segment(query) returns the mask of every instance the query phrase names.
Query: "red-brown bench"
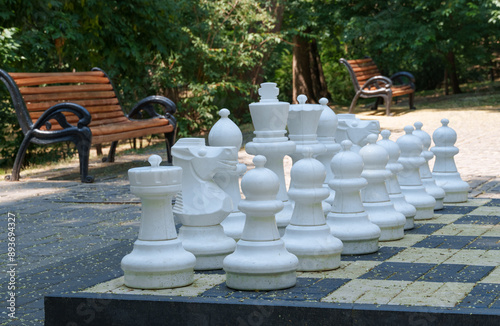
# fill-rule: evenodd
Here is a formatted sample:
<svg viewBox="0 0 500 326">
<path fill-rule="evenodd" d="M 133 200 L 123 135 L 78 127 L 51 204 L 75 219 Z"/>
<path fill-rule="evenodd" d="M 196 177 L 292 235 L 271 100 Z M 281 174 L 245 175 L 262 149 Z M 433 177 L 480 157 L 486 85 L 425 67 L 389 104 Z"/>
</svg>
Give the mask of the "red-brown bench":
<svg viewBox="0 0 500 326">
<path fill-rule="evenodd" d="M 20 171 L 27 147 L 30 143 L 49 144 L 66 141 L 74 142 L 79 152 L 81 182 L 93 182 L 93 177 L 88 175 L 89 152 L 91 145 L 99 145 L 105 143 L 112 143 L 106 161 L 113 162 L 118 141 L 160 133 L 165 135 L 168 162 L 172 163 L 171 148 L 175 140 L 176 121 L 173 115 L 176 111 L 176 105 L 169 99 L 162 96 L 150 96 L 138 102 L 127 115 L 123 111 L 111 81 L 105 72 L 98 68 L 94 68 L 86 72 L 42 73 L 8 73 L 0 69 L 0 78 L 9 90 L 19 123 L 25 136 L 15 159 L 12 175 L 5 178 L 15 181 L 19 180 Z M 164 112 L 158 113 L 154 110 L 155 104 L 163 107 Z"/>
<path fill-rule="evenodd" d="M 351 60 L 347 60 L 341 57 L 340 63 L 344 64 L 348 70 L 355 90 L 355 95 L 352 101 L 349 109 L 349 113 L 353 113 L 356 104 L 359 97 L 364 98 L 377 98 L 373 109 L 377 109 L 379 102 L 378 98 L 383 98 L 385 103 L 387 116 L 391 114 L 390 109 L 392 98 L 407 95 L 409 96 L 409 105 L 410 109 L 414 109 L 415 78 L 411 73 L 405 72 L 399 72 L 393 75 L 389 78 L 381 75 L 380 71 L 374 61 L 370 58 Z"/>
</svg>

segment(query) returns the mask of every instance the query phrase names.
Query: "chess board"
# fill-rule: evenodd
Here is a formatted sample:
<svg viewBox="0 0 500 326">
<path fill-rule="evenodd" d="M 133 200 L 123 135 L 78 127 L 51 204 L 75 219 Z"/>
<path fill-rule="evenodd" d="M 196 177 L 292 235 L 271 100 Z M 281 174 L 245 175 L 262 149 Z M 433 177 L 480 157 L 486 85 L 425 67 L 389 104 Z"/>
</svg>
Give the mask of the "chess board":
<svg viewBox="0 0 500 326">
<path fill-rule="evenodd" d="M 117 309 L 131 314 L 132 310 L 140 308 L 142 312 L 165 314 L 171 321 L 169 325 L 208 319 L 207 324 L 255 325 L 278 324 L 312 324 L 319 325 L 323 322 L 343 321 L 347 323 L 427 325 L 456 322 L 460 323 L 479 322 L 485 325 L 500 323 L 500 199 L 469 199 L 467 203 L 445 205 L 444 210 L 436 211 L 433 219 L 416 221 L 414 229 L 406 231 L 403 240 L 380 242 L 379 252 L 366 255 L 342 256 L 341 267 L 335 270 L 320 272 L 298 272 L 297 285 L 289 289 L 272 291 L 235 291 L 225 285 L 224 271 L 196 272 L 194 284 L 183 288 L 160 290 L 140 290 L 127 288 L 123 284 L 123 277 L 99 284 L 78 293 L 61 297 L 66 304 L 74 300 L 75 305 L 82 300 L 92 298 L 108 302 L 96 316 L 116 307 L 111 302 L 117 299 Z M 56 299 L 52 304 L 61 305 Z"/>
</svg>

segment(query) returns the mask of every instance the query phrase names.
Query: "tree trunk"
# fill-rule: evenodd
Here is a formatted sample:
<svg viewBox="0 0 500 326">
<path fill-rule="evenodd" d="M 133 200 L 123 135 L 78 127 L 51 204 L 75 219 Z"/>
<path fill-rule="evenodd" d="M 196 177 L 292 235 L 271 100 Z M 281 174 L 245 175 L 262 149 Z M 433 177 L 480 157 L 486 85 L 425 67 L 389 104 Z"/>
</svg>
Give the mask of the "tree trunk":
<svg viewBox="0 0 500 326">
<path fill-rule="evenodd" d="M 452 88 L 453 94 L 457 94 L 461 93 L 461 88 L 460 90 L 458 76 L 456 68 L 455 56 L 453 51 L 450 51 L 446 56 L 447 64 L 448 76 L 449 76 Z"/>
<path fill-rule="evenodd" d="M 313 40 L 296 35 L 294 38 L 293 59 L 293 103 L 297 103 L 296 100 L 298 95 L 303 94 L 308 97 L 308 103 L 317 103 L 321 97 L 330 97 L 327 87 L 321 63 L 316 40 Z"/>
</svg>

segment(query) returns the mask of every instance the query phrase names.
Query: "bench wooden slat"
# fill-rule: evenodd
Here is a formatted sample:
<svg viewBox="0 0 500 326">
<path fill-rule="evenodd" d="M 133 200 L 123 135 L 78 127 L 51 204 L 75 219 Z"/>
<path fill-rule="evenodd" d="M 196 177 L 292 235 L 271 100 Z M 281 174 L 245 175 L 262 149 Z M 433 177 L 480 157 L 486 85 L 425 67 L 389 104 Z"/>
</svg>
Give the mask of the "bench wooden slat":
<svg viewBox="0 0 500 326">
<path fill-rule="evenodd" d="M 41 85 L 46 84 L 74 83 L 85 83 L 106 84 L 110 83 L 108 77 L 92 76 L 87 76 L 65 75 L 67 76 L 62 76 L 50 77 L 52 76 L 27 78 L 15 79 L 16 83 L 18 87 L 27 86 Z"/>
<path fill-rule="evenodd" d="M 373 59 L 371 58 L 365 58 L 363 59 L 359 59 L 347 60 L 347 62 L 351 65 L 356 64 L 360 64 L 369 62 L 373 62 Z"/>
<path fill-rule="evenodd" d="M 58 86 L 36 87 L 20 87 L 19 89 L 21 94 L 24 95 L 47 94 L 53 93 L 72 92 L 79 92 L 102 91 L 114 91 L 112 84 L 85 84 L 83 85 L 74 85 Z"/>
<path fill-rule="evenodd" d="M 27 73 L 18 73 L 12 72 L 8 74 L 15 80 L 23 78 L 45 77 L 58 76 L 99 76 L 101 77 L 105 76 L 104 72 L 100 71 L 88 71 L 84 72 L 49 72 Z"/>
<path fill-rule="evenodd" d="M 172 132 L 175 128 L 171 125 L 165 125 L 167 126 L 135 130 L 118 133 L 106 135 L 97 136 L 93 136 L 92 143 L 97 144 L 108 143 L 119 140 L 135 138 L 146 136 L 154 134 L 159 134 Z"/>
<path fill-rule="evenodd" d="M 84 107 L 90 106 L 113 105 L 119 104 L 118 100 L 117 98 L 113 98 L 111 99 L 86 100 L 80 100 L 72 101 L 70 102 L 78 104 Z M 47 102 L 36 103 L 30 104 L 31 103 L 26 103 L 27 109 L 30 111 L 37 111 L 47 109 L 56 104 L 60 103 L 62 102 L 55 102 L 49 101 Z"/>
<path fill-rule="evenodd" d="M 113 91 L 106 91 L 104 92 L 73 92 L 55 93 L 45 94 L 27 95 L 23 96 L 25 102 L 29 102 L 34 103 L 34 102 L 55 101 L 59 100 L 60 101 L 69 101 L 85 99 L 97 99 L 112 98 L 117 97 Z"/>
</svg>

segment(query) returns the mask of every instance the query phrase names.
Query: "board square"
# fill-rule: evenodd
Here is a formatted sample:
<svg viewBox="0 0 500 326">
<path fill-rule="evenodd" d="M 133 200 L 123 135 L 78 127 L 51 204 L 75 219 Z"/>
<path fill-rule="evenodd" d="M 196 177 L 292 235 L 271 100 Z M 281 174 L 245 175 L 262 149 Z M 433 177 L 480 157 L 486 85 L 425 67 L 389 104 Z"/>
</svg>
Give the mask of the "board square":
<svg viewBox="0 0 500 326">
<path fill-rule="evenodd" d="M 474 283 L 478 282 L 489 274 L 494 268 L 493 266 L 475 266 L 471 265 L 451 264 L 442 264 L 436 266 L 426 274 L 416 281 L 439 282 L 451 282 Z"/>
<path fill-rule="evenodd" d="M 464 308 L 491 308 L 496 309 L 500 308 L 500 284 L 484 283 L 480 283 L 475 286 L 462 301 L 456 306 Z"/>
<path fill-rule="evenodd" d="M 381 280 L 391 280 L 410 281 L 414 281 L 418 279 L 423 275 L 436 266 L 436 264 L 420 263 L 411 263 L 389 262 L 385 262 L 377 266 L 367 273 L 359 277 L 360 279 Z"/>
<path fill-rule="evenodd" d="M 500 223 L 500 216 L 490 215 L 466 215 L 454 221 L 454 224 L 478 224 L 482 225 L 487 224 L 495 225 Z"/>
<path fill-rule="evenodd" d="M 376 253 L 361 255 L 343 255 L 341 258 L 342 261 L 356 261 L 360 260 L 379 261 L 384 261 L 388 259 L 405 249 L 404 247 L 394 247 L 386 246 L 388 247 L 383 246 L 385 247 L 380 247 L 378 251 Z"/>
<path fill-rule="evenodd" d="M 477 206 L 455 206 L 445 205 L 443 209 L 441 210 L 436 211 L 437 214 L 467 214 L 471 212 L 477 208 Z"/>
<path fill-rule="evenodd" d="M 472 236 L 459 236 L 437 235 L 430 235 L 430 236 L 417 243 L 412 246 L 415 247 L 434 248 L 449 249 L 462 249 L 478 237 Z"/>
<path fill-rule="evenodd" d="M 406 229 L 405 234 L 431 234 L 445 226 L 446 226 L 446 224 L 434 223 L 429 223 L 423 224 L 419 223 L 415 223 L 415 227 L 413 229 L 407 230 Z"/>
<path fill-rule="evenodd" d="M 478 238 L 467 245 L 464 249 L 472 249 L 493 250 L 500 250 L 500 237 L 493 237 L 481 236 L 483 237 L 478 237 Z M 500 257 L 500 253 L 499 252 L 499 257 Z M 500 258 L 499 259 L 499 264 L 500 262 Z"/>
</svg>

